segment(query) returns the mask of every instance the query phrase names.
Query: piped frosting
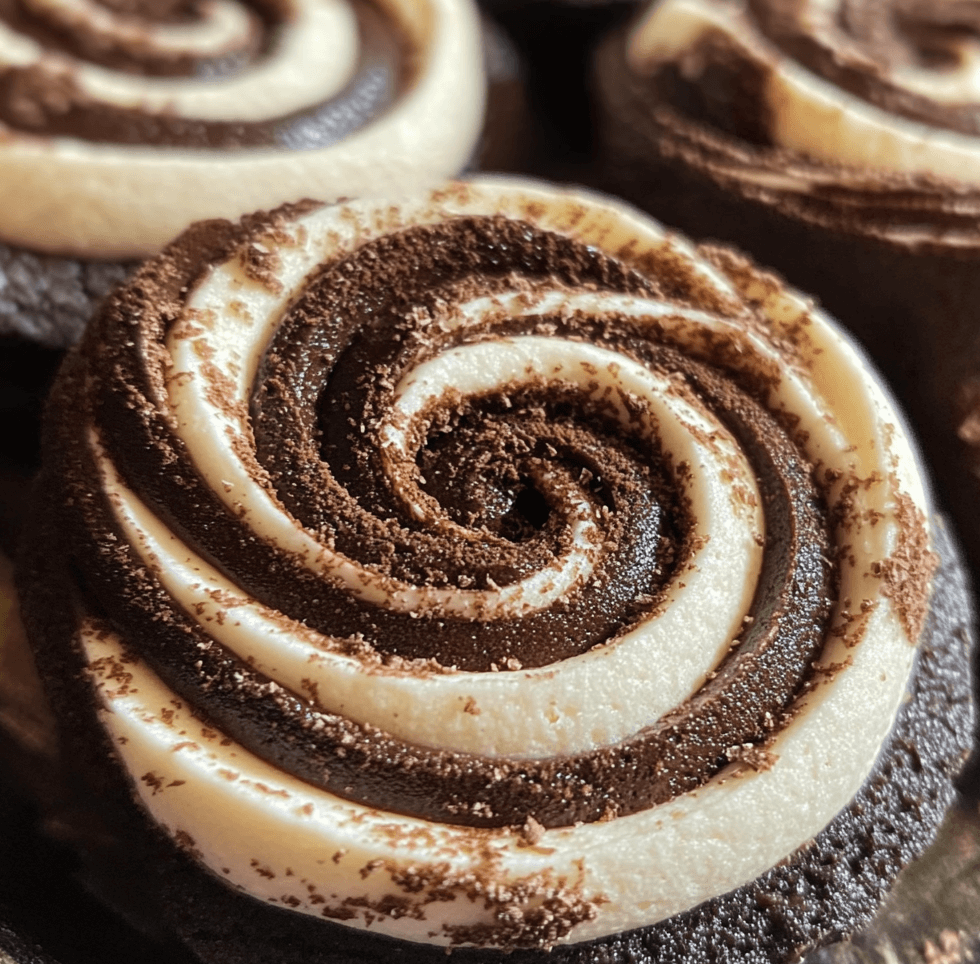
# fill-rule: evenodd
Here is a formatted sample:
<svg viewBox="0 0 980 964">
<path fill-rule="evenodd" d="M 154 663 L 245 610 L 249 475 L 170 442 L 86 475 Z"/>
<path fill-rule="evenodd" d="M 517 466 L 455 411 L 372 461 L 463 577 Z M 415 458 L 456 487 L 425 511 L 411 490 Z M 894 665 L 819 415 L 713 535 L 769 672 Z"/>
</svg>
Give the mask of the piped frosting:
<svg viewBox="0 0 980 964">
<path fill-rule="evenodd" d="M 967 4 L 947 9 L 937 5 L 872 3 L 802 4 L 716 0 L 671 0 L 650 6 L 628 34 L 613 38 L 600 59 L 599 75 L 610 138 L 617 141 L 609 164 L 629 165 L 651 150 L 706 176 L 734 194 L 769 205 L 790 216 L 849 234 L 879 237 L 916 249 L 975 249 L 980 175 L 980 143 L 977 139 L 972 50 L 977 23 Z"/>
<path fill-rule="evenodd" d="M 100 699 L 102 722 L 148 813 L 210 869 L 259 899 L 414 941 L 451 946 L 552 947 L 648 925 L 755 878 L 816 835 L 859 789 L 902 701 L 928 599 L 934 561 L 925 524 L 926 496 L 901 421 L 856 348 L 810 303 L 727 251 L 693 248 L 613 200 L 489 179 L 454 186 L 400 205 L 302 206 L 233 225 L 201 225 L 143 271 L 102 313 L 62 380 L 55 466 L 79 596 L 78 655 Z"/>
</svg>

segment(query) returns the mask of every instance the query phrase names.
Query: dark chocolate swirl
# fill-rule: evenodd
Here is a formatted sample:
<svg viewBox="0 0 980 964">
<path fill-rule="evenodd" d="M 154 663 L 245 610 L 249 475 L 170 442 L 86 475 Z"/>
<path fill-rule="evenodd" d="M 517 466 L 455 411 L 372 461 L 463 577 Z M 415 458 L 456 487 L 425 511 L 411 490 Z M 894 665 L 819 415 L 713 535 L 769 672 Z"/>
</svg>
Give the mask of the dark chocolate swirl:
<svg viewBox="0 0 980 964">
<path fill-rule="evenodd" d="M 0 122 L 12 130 L 51 137 L 69 137 L 98 143 L 216 149 L 251 147 L 322 148 L 357 130 L 393 103 L 413 80 L 398 26 L 371 4 L 352 6 L 352 16 L 329 17 L 314 4 L 247 3 L 207 8 L 211 17 L 197 19 L 192 10 L 158 10 L 151 4 L 140 19 L 91 4 L 45 4 L 8 0 L 0 14 L 8 29 L 40 43 L 38 59 L 21 66 L 14 57 L 0 72 Z M 102 75 L 94 73 L 90 82 L 79 61 L 120 74 L 119 90 L 98 85 Z M 307 90 L 290 90 L 293 74 L 318 78 Z M 251 102 L 268 89 L 275 93 L 264 110 L 255 111 Z M 173 84 L 155 89 L 153 78 L 179 79 L 186 87 Z M 322 55 L 328 41 L 338 46 L 329 62 Z"/>
<path fill-rule="evenodd" d="M 893 2 L 846 0 L 835 6 L 795 4 L 779 0 L 750 0 L 748 7 L 761 34 L 777 48 L 820 77 L 883 110 L 928 125 L 974 136 L 980 133 L 976 110 L 980 88 L 973 90 L 967 76 L 974 58 L 970 48 L 980 36 L 980 7 L 971 2 L 924 2 L 920 0 L 897 0 Z"/>
<path fill-rule="evenodd" d="M 455 187 L 400 208 L 299 206 L 241 224 L 201 224 L 146 267 L 105 307 L 62 377 L 54 405 L 62 411 L 49 440 L 48 485 L 57 484 L 70 587 L 80 606 L 79 654 L 120 721 L 130 716 L 119 701 L 142 700 L 141 725 L 187 731 L 172 719 L 188 707 L 235 748 L 215 772 L 251 786 L 282 780 L 284 798 L 300 796 L 453 838 L 454 855 L 513 832 L 575 839 L 587 825 L 654 820 L 659 809 L 718 794 L 735 765 L 762 776 L 834 700 L 816 695 L 850 663 L 906 667 L 923 618 L 932 564 L 908 445 L 853 351 L 812 309 L 724 251 L 696 253 L 610 203 L 493 183 Z M 605 869 L 587 888 L 582 867 L 549 883 L 571 901 L 568 928 L 594 918 L 615 873 Z M 388 868 L 407 894 L 466 891 L 466 872 Z M 170 785 L 143 760 L 129 764 L 154 798 Z M 524 919 L 505 940 L 518 944 L 551 943 L 566 933 L 544 937 Z M 904 678 L 888 670 L 891 692 L 875 715 L 886 730 Z M 120 752 L 142 755 L 155 740 L 119 731 Z M 546 878 L 515 870 L 532 906 Z M 175 695 L 161 717 L 151 710 L 158 686 Z M 437 942 L 476 939 L 447 922 Z M 157 818 L 199 840 L 200 832 L 163 813 Z M 267 777 L 244 777 L 249 756 Z M 844 393 L 841 369 L 858 378 Z"/>
</svg>

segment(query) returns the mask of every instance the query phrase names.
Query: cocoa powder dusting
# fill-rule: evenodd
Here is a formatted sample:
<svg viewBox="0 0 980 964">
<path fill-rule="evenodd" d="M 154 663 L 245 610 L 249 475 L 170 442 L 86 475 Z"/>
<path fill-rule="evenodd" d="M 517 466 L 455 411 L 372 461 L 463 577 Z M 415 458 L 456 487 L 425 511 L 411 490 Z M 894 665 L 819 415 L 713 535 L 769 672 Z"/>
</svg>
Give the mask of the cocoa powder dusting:
<svg viewBox="0 0 980 964">
<path fill-rule="evenodd" d="M 896 514 L 899 525 L 898 543 L 889 557 L 882 562 L 875 573 L 883 582 L 882 593 L 892 600 L 910 643 L 917 645 L 928 609 L 933 577 L 939 562 L 938 557 L 931 547 L 929 533 L 924 515 L 907 494 L 896 490 Z"/>
</svg>

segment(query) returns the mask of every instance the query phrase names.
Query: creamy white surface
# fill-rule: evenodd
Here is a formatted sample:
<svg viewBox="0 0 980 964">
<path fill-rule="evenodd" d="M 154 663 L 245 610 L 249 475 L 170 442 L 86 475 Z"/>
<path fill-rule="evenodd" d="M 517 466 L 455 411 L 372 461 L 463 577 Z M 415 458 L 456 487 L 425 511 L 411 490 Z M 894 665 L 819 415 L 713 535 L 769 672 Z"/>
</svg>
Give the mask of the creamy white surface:
<svg viewBox="0 0 980 964">
<path fill-rule="evenodd" d="M 105 708 L 101 716 L 151 815 L 172 833 L 188 833 L 206 866 L 259 899 L 276 902 L 296 898 L 295 910 L 319 916 L 323 906 L 310 900 L 309 883 L 335 907 L 348 897 L 379 900 L 389 893 L 408 897 L 385 865 L 362 879 L 360 871 L 374 860 L 390 861 L 396 870 L 449 868 L 446 877 L 465 876 L 486 866 L 485 858 L 472 855 L 473 846 L 488 839 L 499 860 L 493 871 L 503 886 L 536 876 L 578 883 L 586 900 L 602 899 L 596 918 L 573 929 L 569 940 L 578 941 L 637 927 L 672 915 L 754 878 L 816 834 L 855 793 L 892 720 L 884 708 L 898 706 L 913 653 L 893 614 L 884 606 L 872 619 L 867 631 L 883 636 L 881 645 L 857 647 L 854 662 L 836 683 L 816 692 L 809 707 L 772 745 L 778 761 L 772 769 L 715 779 L 698 791 L 638 814 L 574 828 L 546 831 L 535 847 L 522 846 L 519 835 L 506 831 L 479 831 L 430 823 L 353 804 L 280 773 L 193 719 L 151 673 L 131 662 L 124 667 L 133 678 L 126 693 L 119 692 L 114 662 L 94 662 L 121 654 L 113 639 L 95 631 L 83 637 Z M 461 894 L 455 901 L 430 904 L 420 920 L 381 918 L 369 924 L 364 909 L 350 924 L 409 939 L 448 944 L 440 925 L 492 923 L 491 911 Z M 422 842 L 411 836 L 420 830 L 431 839 Z"/>
<path fill-rule="evenodd" d="M 335 145 L 303 150 L 263 148 L 207 150 L 103 144 L 62 137 L 40 137 L 0 126 L 0 240 L 33 250 L 112 259 L 152 254 L 194 220 L 238 215 L 309 197 L 399 196 L 431 185 L 461 170 L 470 158 L 481 129 L 485 89 L 478 18 L 470 0 L 379 0 L 379 5 L 404 34 L 416 68 L 414 79 L 389 109 Z M 295 17 L 283 31 L 273 54 L 242 74 L 210 82 L 127 76 L 90 65 L 81 66 L 77 78 L 84 89 L 108 103 L 170 111 L 193 119 L 256 120 L 314 105 L 341 89 L 356 65 L 358 39 L 355 18 L 346 0 L 289 0 Z M 0 63 L 28 64 L 51 59 L 35 43 L 0 26 Z"/>
<path fill-rule="evenodd" d="M 723 317 L 637 299 L 614 299 L 608 310 L 651 318 L 684 341 L 708 327 L 727 333 L 748 371 L 761 358 L 782 374 L 768 403 L 798 414 L 809 460 L 843 474 L 825 493 L 832 509 L 850 479 L 866 480 L 855 493 L 847 544 L 834 620 L 839 627 L 869 599 L 871 614 L 847 641 L 830 635 L 820 662 L 846 665 L 799 703 L 799 712 L 770 748 L 777 759 L 769 770 L 729 773 L 661 806 L 612 821 L 547 831 L 535 847 L 522 846 L 510 831 L 475 831 L 381 813 L 309 787 L 208 734 L 185 715 L 166 722 L 175 700 L 148 671 L 131 662 L 132 683 L 121 689 L 112 677 L 119 642 L 101 633 L 85 633 L 84 644 L 106 708 L 102 718 L 152 815 L 172 832 L 187 832 L 209 868 L 263 900 L 298 899 L 297 911 L 319 914 L 306 885 L 338 904 L 344 897 L 403 895 L 390 873 L 448 862 L 449 884 L 478 868 L 471 844 L 488 840 L 501 881 L 559 880 L 587 900 L 601 899 L 594 920 L 577 925 L 565 940 L 578 941 L 655 922 L 754 878 L 813 837 L 858 790 L 903 698 L 915 650 L 873 570 L 894 550 L 899 531 L 895 493 L 903 492 L 924 512 L 929 511 L 915 459 L 899 419 L 859 352 L 809 302 L 752 278 L 734 285 L 688 246 L 614 201 L 571 192 L 554 195 L 529 184 L 490 179 L 399 207 L 359 204 L 319 210 L 301 219 L 283 256 L 281 296 L 243 277 L 234 263 L 216 271 L 191 295 L 187 327 L 167 345 L 177 363 L 169 388 L 176 421 L 204 470 L 250 520 L 285 511 L 252 483 L 203 463 L 222 457 L 209 449 L 229 430 L 247 443 L 247 424 L 232 417 L 218 423 L 202 402 L 204 372 L 191 361 L 205 343 L 217 368 L 245 387 L 286 302 L 318 259 L 354 248 L 389 230 L 460 214 L 497 213 L 517 217 L 604 249 L 639 267 L 651 253 L 688 261 L 722 307 L 756 301 L 772 330 Z M 426 739 L 456 747 L 471 739 L 493 754 L 528 740 L 527 746 L 599 745 L 636 723 L 623 705 L 599 706 L 580 733 L 549 712 L 549 684 L 571 716 L 581 678 L 597 693 L 621 676 L 605 672 L 635 640 L 624 640 L 549 668 L 558 682 L 542 681 L 546 673 L 454 674 L 409 679 L 337 656 L 307 629 L 290 639 L 288 625 L 249 601 L 159 526 L 104 466 L 120 519 L 133 533 L 135 547 L 154 568 L 183 565 L 198 586 L 175 590 L 185 609 L 213 586 L 232 596 L 219 604 L 236 617 L 215 630 L 231 632 L 238 620 L 249 631 L 227 645 L 266 671 L 294 680 L 306 659 L 350 707 L 375 687 L 361 711 L 372 724 L 414 702 L 441 707 Z M 406 938 L 447 943 L 443 925 L 489 922 L 492 911 L 462 894 L 456 900 L 424 909 L 423 917 L 350 922 Z M 727 645 L 731 628 L 716 627 L 669 698 L 680 701 Z M 656 621 L 698 619 L 707 602 L 694 592 L 675 592 Z M 494 347 L 505 355 L 519 350 L 542 367 L 559 358 L 534 339 L 507 339 Z M 514 312 L 515 304 L 506 297 L 472 305 L 455 316 L 457 325 L 480 311 Z M 438 358 L 414 385 L 420 395 L 440 392 L 444 377 Z M 400 431 L 414 416 L 409 382 L 401 387 Z M 464 713 L 460 704 L 480 686 L 480 716 Z M 731 599 L 733 618 L 741 612 L 750 589 L 743 582 Z M 229 294 L 239 303 L 232 318 L 222 318 L 222 299 Z M 758 519 L 720 521 L 751 534 Z M 589 296 L 573 301 L 568 310 L 597 311 Z M 675 639 L 674 654 L 703 641 Z M 360 870 L 373 859 L 384 862 L 362 880 Z M 713 530 L 705 552 L 725 539 Z M 780 338 L 796 344 L 798 353 L 787 355 Z M 665 655 L 654 671 L 670 673 Z M 676 422 L 703 417 L 687 410 Z M 257 874 L 253 860 L 276 876 Z"/>
<path fill-rule="evenodd" d="M 758 31 L 744 5 L 713 0 L 668 0 L 652 5 L 630 35 L 627 51 L 628 64 L 640 75 L 650 75 L 666 62 L 679 61 L 683 75 L 694 80 L 703 67 L 696 59 L 684 57 L 708 33 L 722 32 L 767 73 L 765 100 L 773 144 L 826 162 L 857 167 L 872 167 L 900 174 L 930 174 L 980 185 L 980 138 L 917 122 L 881 109 L 815 74 L 780 51 Z M 980 99 L 975 44 L 963 39 L 961 63 L 955 68 L 931 71 L 924 68 L 897 69 L 892 76 L 896 86 L 943 103 L 955 103 L 961 96 L 968 103 Z"/>
</svg>

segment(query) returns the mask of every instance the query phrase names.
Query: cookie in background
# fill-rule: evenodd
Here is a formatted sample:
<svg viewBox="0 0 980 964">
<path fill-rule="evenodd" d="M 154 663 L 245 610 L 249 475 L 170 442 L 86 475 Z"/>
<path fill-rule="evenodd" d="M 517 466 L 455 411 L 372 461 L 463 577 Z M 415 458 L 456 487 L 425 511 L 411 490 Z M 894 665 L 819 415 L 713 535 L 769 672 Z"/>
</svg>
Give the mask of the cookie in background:
<svg viewBox="0 0 980 964">
<path fill-rule="evenodd" d="M 178 0 L 124 8 L 86 2 L 13 0 L 0 10 L 0 253 L 0 331 L 59 348 L 75 340 L 98 300 L 130 270 L 134 260 L 154 253 L 193 221 L 211 217 L 233 217 L 310 196 L 335 199 L 367 193 L 397 195 L 462 171 L 473 159 L 482 130 L 486 87 L 479 15 L 469 0 L 354 0 L 338 3 L 321 0 L 225 0 L 204 6 Z"/>
<path fill-rule="evenodd" d="M 980 563 L 980 325 L 980 134 L 973 52 L 980 26 L 975 4 L 961 4 L 724 2 L 720 0 L 664 0 L 606 40 L 596 62 L 595 89 L 601 132 L 602 184 L 692 235 L 735 243 L 813 295 L 858 336 L 903 400 L 974 567 Z"/>
</svg>

